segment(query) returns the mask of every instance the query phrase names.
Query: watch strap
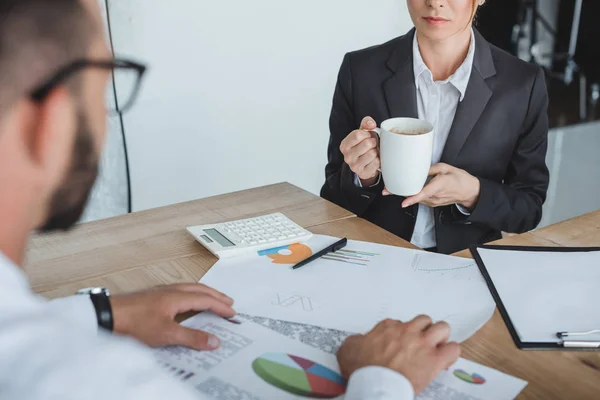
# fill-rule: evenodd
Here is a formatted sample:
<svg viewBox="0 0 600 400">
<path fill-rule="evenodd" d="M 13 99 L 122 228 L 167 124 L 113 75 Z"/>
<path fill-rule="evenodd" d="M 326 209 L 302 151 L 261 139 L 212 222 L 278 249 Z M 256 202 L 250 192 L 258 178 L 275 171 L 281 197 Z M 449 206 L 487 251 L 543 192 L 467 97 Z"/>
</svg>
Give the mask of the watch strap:
<svg viewBox="0 0 600 400">
<path fill-rule="evenodd" d="M 97 318 L 98 326 L 110 332 L 114 331 L 113 330 L 113 316 L 112 309 L 109 296 L 104 292 L 100 293 L 92 293 L 89 295 L 95 309 Z"/>
</svg>

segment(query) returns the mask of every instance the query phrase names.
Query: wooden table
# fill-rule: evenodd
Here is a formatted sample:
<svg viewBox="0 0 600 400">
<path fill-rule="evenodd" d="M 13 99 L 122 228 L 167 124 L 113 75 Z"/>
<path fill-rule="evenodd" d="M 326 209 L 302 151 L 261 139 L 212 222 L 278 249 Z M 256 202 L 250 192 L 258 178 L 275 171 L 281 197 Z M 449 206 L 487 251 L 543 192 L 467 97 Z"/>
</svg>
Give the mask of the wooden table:
<svg viewBox="0 0 600 400">
<path fill-rule="evenodd" d="M 528 351 L 520 351 L 514 344 L 500 314 L 497 310 L 491 320 L 471 338 L 463 344 L 463 356 L 474 361 L 500 370 L 514 376 L 527 380 L 529 384 L 519 399 L 600 399 L 600 352 Z M 538 246 L 579 247 L 589 246 L 600 247 L 600 210 L 567 221 L 521 235 L 510 237 L 493 243 L 500 245 Z M 455 255 L 471 258 L 471 252 L 464 251 Z"/>
<path fill-rule="evenodd" d="M 185 226 L 242 218 L 273 212 L 282 212 L 299 224 L 315 233 L 413 248 L 411 244 L 328 202 L 289 184 L 280 184 L 156 209 L 81 225 L 71 233 L 33 236 L 28 250 L 26 268 L 35 291 L 51 298 L 70 295 L 80 288 L 90 286 L 108 287 L 115 293 L 145 289 L 161 284 L 198 281 L 217 260 L 185 232 Z M 600 353 L 554 352 L 528 352 L 517 350 L 498 312 L 476 335 L 463 344 L 463 355 L 467 358 L 526 380 L 530 383 L 519 398 L 524 399 L 600 399 Z M 600 246 L 600 211 L 556 225 L 503 240 L 497 244 L 543 246 Z M 456 255 L 470 258 L 470 252 L 466 251 Z"/>
<path fill-rule="evenodd" d="M 278 184 L 150 210 L 81 225 L 67 234 L 61 233 L 33 237 L 30 242 L 26 263 L 27 272 L 34 290 L 51 298 L 72 294 L 73 289 L 89 283 L 101 283 L 116 291 L 130 291 L 165 283 L 198 280 L 217 260 L 192 238 L 185 230 L 187 226 L 204 224 L 250 217 L 273 212 L 282 212 L 301 226 L 307 228 L 355 217 L 352 213 L 290 184 Z"/>
</svg>

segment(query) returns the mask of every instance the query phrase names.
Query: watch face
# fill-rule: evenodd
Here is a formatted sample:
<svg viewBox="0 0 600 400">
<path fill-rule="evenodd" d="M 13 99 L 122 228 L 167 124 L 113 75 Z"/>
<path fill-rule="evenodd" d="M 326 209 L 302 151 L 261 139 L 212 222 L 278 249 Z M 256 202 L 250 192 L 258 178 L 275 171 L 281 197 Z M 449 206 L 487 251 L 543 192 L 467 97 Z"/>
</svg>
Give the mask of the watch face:
<svg viewBox="0 0 600 400">
<path fill-rule="evenodd" d="M 100 287 L 89 287 L 91 288 L 86 288 L 78 290 L 76 294 L 88 295 L 93 294 L 104 294 L 108 296 L 110 294 L 108 289 Z"/>
</svg>

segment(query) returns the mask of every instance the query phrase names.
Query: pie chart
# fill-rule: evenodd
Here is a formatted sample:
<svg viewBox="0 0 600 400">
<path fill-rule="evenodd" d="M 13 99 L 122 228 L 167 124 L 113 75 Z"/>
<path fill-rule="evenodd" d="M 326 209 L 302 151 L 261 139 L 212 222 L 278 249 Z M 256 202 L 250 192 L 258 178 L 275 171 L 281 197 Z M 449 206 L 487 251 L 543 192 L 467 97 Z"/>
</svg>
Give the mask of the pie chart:
<svg viewBox="0 0 600 400">
<path fill-rule="evenodd" d="M 266 353 L 254 361 L 252 365 L 254 372 L 261 378 L 268 383 L 276 387 L 289 393 L 310 398 L 319 398 L 328 399 L 337 397 L 345 393 L 346 387 L 346 381 L 336 372 L 322 365 L 306 359 L 292 355 L 281 353 Z"/>
<path fill-rule="evenodd" d="M 479 385 L 484 384 L 486 381 L 484 377 L 476 373 L 470 374 L 463 370 L 459 369 L 458 369 L 454 371 L 454 375 L 461 380 L 462 380 L 469 383 Z"/>
<path fill-rule="evenodd" d="M 283 246 L 271 249 L 263 250 L 258 252 L 258 256 L 266 256 L 272 260 L 272 263 L 276 264 L 293 265 L 311 256 L 312 252 L 311 248 L 303 244 L 292 244 L 287 246 Z"/>
</svg>

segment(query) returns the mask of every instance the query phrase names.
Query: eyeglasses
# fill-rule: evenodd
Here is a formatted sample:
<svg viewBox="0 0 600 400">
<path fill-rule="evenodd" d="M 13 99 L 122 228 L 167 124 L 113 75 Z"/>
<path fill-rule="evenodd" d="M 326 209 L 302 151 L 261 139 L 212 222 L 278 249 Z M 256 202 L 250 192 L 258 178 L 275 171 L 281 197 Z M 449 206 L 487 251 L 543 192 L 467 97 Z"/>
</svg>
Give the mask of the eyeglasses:
<svg viewBox="0 0 600 400">
<path fill-rule="evenodd" d="M 95 68 L 111 70 L 114 87 L 114 101 L 109 101 L 109 105 L 108 109 L 110 114 L 121 114 L 130 109 L 136 99 L 140 89 L 143 76 L 146 71 L 146 66 L 132 61 L 120 59 L 116 59 L 109 61 L 78 60 L 62 68 L 56 73 L 45 83 L 29 94 L 34 101 L 39 102 L 49 95 L 55 88 L 74 74 L 88 68 Z"/>
</svg>

